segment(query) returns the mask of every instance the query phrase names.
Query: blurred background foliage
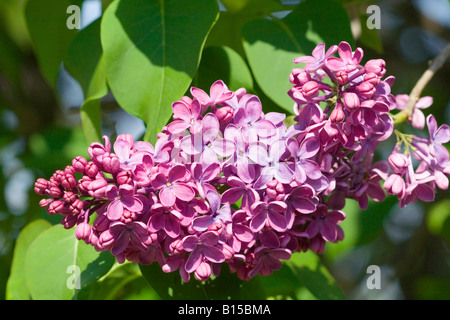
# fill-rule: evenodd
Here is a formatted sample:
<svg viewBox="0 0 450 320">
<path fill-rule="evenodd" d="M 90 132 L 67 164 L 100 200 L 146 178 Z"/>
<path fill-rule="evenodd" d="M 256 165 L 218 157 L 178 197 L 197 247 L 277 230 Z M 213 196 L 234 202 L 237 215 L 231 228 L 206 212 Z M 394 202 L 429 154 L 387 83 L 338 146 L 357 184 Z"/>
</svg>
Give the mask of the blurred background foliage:
<svg viewBox="0 0 450 320">
<path fill-rule="evenodd" d="M 62 66 L 50 73 L 43 73 L 38 61 L 39 48 L 32 44 L 24 12 L 26 0 L 0 0 L 0 299 L 6 299 L 6 284 L 9 276 L 15 243 L 20 232 L 26 224 L 37 219 L 46 219 L 52 224 L 59 223 L 59 217 L 50 217 L 38 205 L 39 197 L 33 193 L 33 182 L 39 177 L 49 177 L 57 168 L 64 168 L 75 155 L 85 155 L 88 143 L 81 124 L 80 108 L 84 101 L 83 89 Z M 438 192 L 435 203 L 415 203 L 401 210 L 392 197 L 382 203 L 371 203 L 368 210 L 361 212 L 353 201 L 349 201 L 345 209 L 347 217 L 342 226 L 345 232 L 345 239 L 337 244 L 328 244 L 322 259 L 348 299 L 450 299 L 450 191 Z M 382 58 L 387 62 L 387 73 L 396 77 L 394 94 L 409 93 L 417 80 L 427 67 L 429 60 L 438 55 L 450 38 L 450 2 L 446 0 L 391 0 L 366 2 L 341 0 L 350 17 L 356 44 L 365 50 L 365 59 Z M 207 90 L 211 83 L 207 80 L 220 77 L 234 89 L 244 86 L 261 97 L 265 110 L 281 110 L 260 89 L 250 71 L 244 75 L 241 69 L 239 79 L 233 76 L 235 66 L 246 66 L 248 62 L 242 59 L 242 44 L 237 36 L 241 25 L 251 17 L 264 15 L 264 12 L 255 12 L 237 7 L 238 1 L 223 1 L 228 7 L 221 4 L 221 15 L 206 44 L 198 73 L 191 84 Z M 143 279 L 138 266 L 127 264 L 116 268 L 101 286 L 94 283 L 88 294 L 93 292 L 108 299 L 151 299 L 159 297 Z M 112 135 L 129 132 L 137 139 L 142 138 L 145 128 L 143 122 L 120 108 L 109 93 L 101 99 L 102 133 Z M 450 123 L 450 63 L 447 63 L 428 84 L 422 95 L 434 97 L 434 103 L 425 113 L 434 113 L 439 123 Z M 106 9 L 111 1 L 85 0 L 83 7 L 83 24 L 87 25 Z M 381 10 L 381 29 L 369 31 L 361 25 L 366 21 L 365 8 L 371 4 L 377 4 Z M 369 290 L 366 285 L 367 267 L 373 264 L 380 266 L 382 275 L 381 290 Z M 228 77 L 215 69 L 213 58 L 222 55 L 234 60 L 228 68 Z M 378 156 L 382 158 L 394 144 L 389 140 Z M 279 1 L 284 6 L 297 5 L 299 0 Z M 230 34 L 219 43 L 213 34 Z M 52 28 L 44 21 L 38 21 L 37 28 Z M 235 50 L 228 54 L 225 48 L 216 46 L 224 44 Z M 53 39 L 43 38 L 40 43 L 44 45 Z M 55 87 L 48 79 L 55 76 Z M 272 286 L 290 285 L 284 282 Z M 92 51 L 79 54 L 90 55 Z"/>
</svg>

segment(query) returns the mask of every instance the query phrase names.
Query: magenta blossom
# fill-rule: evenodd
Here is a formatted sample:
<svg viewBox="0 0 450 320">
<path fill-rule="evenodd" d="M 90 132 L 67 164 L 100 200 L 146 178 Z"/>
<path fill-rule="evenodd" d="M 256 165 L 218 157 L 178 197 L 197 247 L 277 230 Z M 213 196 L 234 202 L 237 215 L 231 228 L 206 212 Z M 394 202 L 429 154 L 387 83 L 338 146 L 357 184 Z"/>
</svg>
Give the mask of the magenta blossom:
<svg viewBox="0 0 450 320">
<path fill-rule="evenodd" d="M 183 240 L 182 244 L 185 251 L 190 252 L 189 257 L 186 262 L 185 268 L 188 273 L 195 271 L 201 264 L 205 260 L 209 261 L 213 263 L 221 263 L 225 260 L 225 256 L 223 252 L 219 249 L 218 245 L 219 237 L 217 233 L 212 231 L 208 231 L 203 233 L 199 236 L 193 235 L 186 236 Z"/>
<path fill-rule="evenodd" d="M 171 168 L 170 168 L 167 174 L 161 172 L 155 175 L 152 181 L 152 185 L 155 189 L 159 190 L 159 195 L 161 203 L 166 207 L 170 207 L 174 205 L 177 198 L 185 201 L 189 201 L 193 199 L 195 195 L 194 190 L 185 182 L 190 175 L 187 169 L 182 165 L 175 165 Z"/>
</svg>

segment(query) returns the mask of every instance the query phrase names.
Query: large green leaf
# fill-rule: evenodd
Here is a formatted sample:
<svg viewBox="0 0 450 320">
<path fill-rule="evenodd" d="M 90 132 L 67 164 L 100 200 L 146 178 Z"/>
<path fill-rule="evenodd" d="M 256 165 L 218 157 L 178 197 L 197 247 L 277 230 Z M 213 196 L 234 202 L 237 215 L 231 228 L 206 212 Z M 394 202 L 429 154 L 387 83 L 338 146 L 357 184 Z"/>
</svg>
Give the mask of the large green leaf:
<svg viewBox="0 0 450 320">
<path fill-rule="evenodd" d="M 90 143 L 97 141 L 101 141 L 102 134 L 101 125 L 101 108 L 100 99 L 108 93 L 103 53 L 100 38 L 100 31 L 101 19 L 98 19 L 82 30 L 81 30 L 73 40 L 64 59 L 64 64 L 69 73 L 78 81 L 83 90 L 85 100 L 80 109 L 83 128 L 87 142 Z"/>
<path fill-rule="evenodd" d="M 41 233 L 30 246 L 25 258 L 25 270 L 26 282 L 32 298 L 36 300 L 62 300 L 75 299 L 79 290 L 90 283 L 97 280 L 107 273 L 113 265 L 115 260 L 113 256 L 108 252 L 97 252 L 92 246 L 88 245 L 81 241 L 77 240 L 74 234 L 74 230 L 67 230 L 61 225 L 56 225 Z"/>
<path fill-rule="evenodd" d="M 239 54 L 229 47 L 223 46 L 211 46 L 204 49 L 200 65 L 198 69 L 197 80 L 196 86 L 208 92 L 211 85 L 217 80 L 223 80 L 230 90 L 234 91 L 242 87 L 251 92 L 253 88 L 253 81 L 252 76 L 245 61 Z"/>
<path fill-rule="evenodd" d="M 252 71 L 257 82 L 265 94 L 286 111 L 292 113 L 293 102 L 286 93 L 290 88 L 289 75 L 293 68 L 300 66 L 293 63 L 293 58 L 304 55 L 310 55 L 316 44 L 323 42 L 328 46 L 346 41 L 353 45 L 353 39 L 350 27 L 350 21 L 347 13 L 340 3 L 330 0 L 307 0 L 300 3 L 292 12 L 282 19 L 274 17 L 253 20 L 245 24 L 242 30 L 244 48 Z"/>
<path fill-rule="evenodd" d="M 165 0 L 116 0 L 107 9 L 102 20 L 102 31 L 101 35 L 104 52 L 108 82 L 115 97 L 122 108 L 128 112 L 144 120 L 147 126 L 145 140 L 156 141 L 156 135 L 167 122 L 172 114 L 171 104 L 182 97 L 188 88 L 197 69 L 201 56 L 201 52 L 210 29 L 218 18 L 218 5 L 216 0 L 197 0 L 187 1 Z"/>
<path fill-rule="evenodd" d="M 32 41 L 41 72 L 48 83 L 51 87 L 55 88 L 58 72 L 69 45 L 77 33 L 77 29 L 69 29 L 67 26 L 67 20 L 71 17 L 67 12 L 69 5 L 80 5 L 83 0 L 28 0 L 26 4 L 24 12 L 29 34 Z"/>
<path fill-rule="evenodd" d="M 13 260 L 12 262 L 10 275 L 8 279 L 6 291 L 6 298 L 9 300 L 26 300 L 30 299 L 30 294 L 26 285 L 25 278 L 25 258 L 28 248 L 38 235 L 47 229 L 51 227 L 51 225 L 48 221 L 39 219 L 30 223 L 23 228 L 15 244 Z"/>
</svg>

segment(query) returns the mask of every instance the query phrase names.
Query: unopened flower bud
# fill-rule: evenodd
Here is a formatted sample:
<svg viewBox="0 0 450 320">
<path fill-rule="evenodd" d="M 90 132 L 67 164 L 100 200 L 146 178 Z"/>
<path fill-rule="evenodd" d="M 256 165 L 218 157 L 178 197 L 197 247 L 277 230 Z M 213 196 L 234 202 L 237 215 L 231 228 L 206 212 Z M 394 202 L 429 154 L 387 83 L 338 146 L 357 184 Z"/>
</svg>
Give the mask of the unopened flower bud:
<svg viewBox="0 0 450 320">
<path fill-rule="evenodd" d="M 382 59 L 372 59 L 367 62 L 364 67 L 366 72 L 368 73 L 372 72 L 379 76 L 379 77 L 383 77 L 384 76 L 386 72 L 385 65 L 386 65 L 384 60 Z"/>
<path fill-rule="evenodd" d="M 315 81 L 307 81 L 302 87 L 302 91 L 305 98 L 311 98 L 317 94 L 319 90 L 319 86 L 317 82 Z"/>
<path fill-rule="evenodd" d="M 74 227 L 77 223 L 78 219 L 76 215 L 67 215 L 62 219 L 61 223 L 64 227 L 66 229 L 70 229 Z"/>
<path fill-rule="evenodd" d="M 65 191 L 67 192 L 64 192 L 63 198 L 65 202 L 69 204 L 73 203 L 76 199 L 78 199 L 77 195 L 70 191 Z"/>
<path fill-rule="evenodd" d="M 348 111 L 352 111 L 360 107 L 360 100 L 357 94 L 352 92 L 344 92 L 343 95 L 343 102 L 345 107 Z"/>
<path fill-rule="evenodd" d="M 60 183 L 64 177 L 65 175 L 64 171 L 60 170 L 56 170 L 54 174 L 52 176 L 53 180 L 56 182 Z"/>
<path fill-rule="evenodd" d="M 291 73 L 289 79 L 292 84 L 299 85 L 303 85 L 309 81 L 311 80 L 311 78 L 310 74 L 303 69 L 298 68 L 294 68 Z"/>
<path fill-rule="evenodd" d="M 371 83 L 372 85 L 376 87 L 380 82 L 381 81 L 377 74 L 376 74 L 372 72 L 368 72 L 364 77 L 364 81 L 367 82 Z"/>
<path fill-rule="evenodd" d="M 348 73 L 344 71 L 337 71 L 335 75 L 337 81 L 339 85 L 344 85 L 348 83 Z"/>
<path fill-rule="evenodd" d="M 70 174 L 66 174 L 64 178 L 61 181 L 61 185 L 66 189 L 71 189 L 76 187 L 77 183 L 77 181 L 74 175 Z"/>
<path fill-rule="evenodd" d="M 63 212 L 64 206 L 64 202 L 60 200 L 54 200 L 56 201 L 52 201 L 47 207 L 47 210 L 48 214 L 52 215 Z"/>
<path fill-rule="evenodd" d="M 388 158 L 388 162 L 392 170 L 396 173 L 401 174 L 405 173 L 410 163 L 410 162 L 409 158 L 405 155 L 401 153 L 397 152 L 391 154 Z"/>
<path fill-rule="evenodd" d="M 195 271 L 195 277 L 200 281 L 204 281 L 208 280 L 211 275 L 212 271 L 210 264 L 206 262 L 201 262 L 201 263 L 197 268 Z"/>
<path fill-rule="evenodd" d="M 126 184 L 130 184 L 132 183 L 132 179 L 130 171 L 125 170 L 119 172 L 116 177 L 116 180 L 119 185 Z"/>
<path fill-rule="evenodd" d="M 106 215 L 99 215 L 95 220 L 93 226 L 96 231 L 101 232 L 102 232 L 108 229 L 110 224 L 110 222 Z"/>
<path fill-rule="evenodd" d="M 83 176 L 83 178 L 79 180 L 78 185 L 79 188 L 82 192 L 87 193 L 89 192 L 89 187 L 90 183 L 94 180 L 87 176 Z"/>
<path fill-rule="evenodd" d="M 402 177 L 397 174 L 391 174 L 385 181 L 383 185 L 383 188 L 390 194 L 396 195 L 402 198 L 405 192 L 405 182 Z"/>
<path fill-rule="evenodd" d="M 85 174 L 91 178 L 95 178 L 99 171 L 99 169 L 97 165 L 94 162 L 90 161 L 86 164 L 85 169 Z"/>
<path fill-rule="evenodd" d="M 54 199 L 52 198 L 48 199 L 41 199 L 39 202 L 39 206 L 43 208 L 48 206 L 50 203 L 54 201 Z"/>
<path fill-rule="evenodd" d="M 46 179 L 42 178 L 38 178 L 34 185 L 34 190 L 37 194 L 41 195 L 45 195 L 46 191 L 46 190 L 48 187 L 49 182 Z"/>
<path fill-rule="evenodd" d="M 215 113 L 215 114 L 217 118 L 221 124 L 226 124 L 230 122 L 233 118 L 234 113 L 234 109 L 228 106 L 223 106 L 225 107 L 218 108 Z"/>
<path fill-rule="evenodd" d="M 371 98 L 374 94 L 376 90 L 376 89 L 372 83 L 365 81 L 364 81 L 356 87 L 356 88 L 361 96 L 365 98 Z"/>
<path fill-rule="evenodd" d="M 61 190 L 59 186 L 52 184 L 49 189 L 48 192 L 49 195 L 54 198 L 59 198 L 63 196 L 63 192 Z"/>
<path fill-rule="evenodd" d="M 102 164 L 104 171 L 108 172 L 109 173 L 115 173 L 119 170 L 120 166 L 120 161 L 117 155 L 109 153 L 105 153 L 102 158 Z"/>
<path fill-rule="evenodd" d="M 212 223 L 210 226 L 209 225 L 207 230 L 209 231 L 213 231 L 220 235 L 222 234 L 223 230 L 223 225 L 220 223 L 214 222 L 216 223 Z"/>
<path fill-rule="evenodd" d="M 89 185 L 89 193 L 92 197 L 97 198 L 101 198 L 105 197 L 108 184 L 106 180 L 101 178 L 102 179 L 97 179 L 92 181 Z"/>
<path fill-rule="evenodd" d="M 184 250 L 182 243 L 182 240 L 184 239 L 175 239 L 174 241 L 170 243 L 169 248 L 169 249 L 172 253 L 177 254 L 182 253 Z"/>
<path fill-rule="evenodd" d="M 88 223 L 82 222 L 83 223 L 78 224 L 76 228 L 75 229 L 75 235 L 78 240 L 88 240 L 91 234 L 92 230 L 92 228 Z"/>
<path fill-rule="evenodd" d="M 83 173 L 84 173 L 85 167 L 86 166 L 88 162 L 85 158 L 81 156 L 76 156 L 72 161 L 72 165 L 76 172 Z"/>
<path fill-rule="evenodd" d="M 334 123 L 341 123 L 345 118 L 345 114 L 341 103 L 337 103 L 330 115 L 330 121 L 332 121 Z"/>
<path fill-rule="evenodd" d="M 72 213 L 77 214 L 82 210 L 84 206 L 84 202 L 82 200 L 78 199 L 77 199 L 72 203 L 70 204 L 69 209 Z"/>
</svg>

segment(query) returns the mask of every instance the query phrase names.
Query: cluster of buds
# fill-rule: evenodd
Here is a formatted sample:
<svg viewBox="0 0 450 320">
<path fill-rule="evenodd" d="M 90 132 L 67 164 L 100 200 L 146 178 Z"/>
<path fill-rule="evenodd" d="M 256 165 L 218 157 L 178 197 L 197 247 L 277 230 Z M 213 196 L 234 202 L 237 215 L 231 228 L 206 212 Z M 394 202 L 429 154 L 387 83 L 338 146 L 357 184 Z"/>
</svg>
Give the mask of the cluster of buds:
<svg viewBox="0 0 450 320">
<path fill-rule="evenodd" d="M 218 274 L 224 263 L 242 279 L 247 280 L 258 274 L 267 275 L 280 268 L 283 260 L 289 259 L 294 252 L 311 250 L 322 254 L 327 242 L 338 242 L 345 237 L 339 223 L 345 219 L 344 207 L 346 198 L 356 199 L 361 208 L 367 208 L 369 197 L 380 202 L 387 196 L 380 182 L 384 179 L 385 190 L 404 199 L 402 204 L 414 200 L 407 186 L 399 190 L 397 181 L 406 175 L 407 185 L 419 181 L 411 177 L 407 163 L 401 164 L 395 155 L 388 161 L 373 162 L 375 147 L 393 133 L 393 122 L 390 112 L 399 107 L 390 91 L 394 77 L 384 78 L 385 65 L 383 60 L 371 60 L 360 66 L 363 54 L 359 47 L 354 53 L 346 42 L 326 50 L 323 44 L 318 44 L 311 57 L 299 57 L 293 62 L 306 64 L 304 69 L 295 68 L 290 76 L 293 87 L 288 93 L 294 101 L 295 124 L 287 126 L 284 114 L 272 112 L 264 113 L 260 99 L 243 88 L 231 92 L 222 80 L 215 81 L 208 93 L 198 88 L 191 87 L 191 97 L 185 96 L 172 104 L 173 120 L 159 132 L 155 145 L 142 141 L 135 141 L 130 134 L 120 134 L 112 145 L 107 135 L 103 137 L 104 143 L 94 143 L 88 148 L 89 160 L 79 156 L 63 171 L 57 171 L 49 180 L 38 178 L 34 190 L 45 198 L 40 203 L 51 214 L 62 214 L 65 228 L 75 228 L 76 237 L 95 247 L 99 251 L 110 251 L 121 264 L 126 260 L 143 264 L 158 263 L 164 272 L 178 271 L 183 281 L 189 281 L 192 274 L 201 281 Z M 425 171 L 440 179 L 425 178 L 432 186 L 447 187 L 444 178 L 448 172 L 448 154 L 443 156 L 442 143 L 447 142 L 448 127 L 436 129 L 430 121 L 432 141 L 426 148 L 423 141 L 410 142 L 423 156 L 419 174 Z M 389 173 L 389 165 L 399 170 Z M 333 56 L 338 51 L 339 58 Z"/>
</svg>

